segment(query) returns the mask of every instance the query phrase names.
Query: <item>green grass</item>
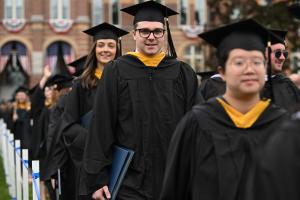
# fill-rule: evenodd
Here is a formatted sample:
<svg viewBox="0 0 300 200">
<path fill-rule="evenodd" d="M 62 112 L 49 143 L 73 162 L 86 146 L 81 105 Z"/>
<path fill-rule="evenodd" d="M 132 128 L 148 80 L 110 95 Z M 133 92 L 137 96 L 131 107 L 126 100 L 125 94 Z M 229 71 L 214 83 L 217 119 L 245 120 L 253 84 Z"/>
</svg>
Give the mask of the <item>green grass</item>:
<svg viewBox="0 0 300 200">
<path fill-rule="evenodd" d="M 7 200 L 11 199 L 8 192 L 8 187 L 5 180 L 5 177 L 3 165 L 2 159 L 0 156 L 0 199 L 3 200 Z"/>
</svg>

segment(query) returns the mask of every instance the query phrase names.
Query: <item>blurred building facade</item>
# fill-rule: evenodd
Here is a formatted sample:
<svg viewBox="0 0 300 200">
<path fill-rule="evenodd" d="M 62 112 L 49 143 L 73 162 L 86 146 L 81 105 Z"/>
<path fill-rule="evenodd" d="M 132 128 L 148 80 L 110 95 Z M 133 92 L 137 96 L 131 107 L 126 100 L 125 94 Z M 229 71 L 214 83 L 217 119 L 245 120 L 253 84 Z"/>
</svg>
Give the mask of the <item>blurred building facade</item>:
<svg viewBox="0 0 300 200">
<path fill-rule="evenodd" d="M 62 42 L 65 61 L 68 63 L 75 59 L 88 53 L 92 43 L 91 39 L 85 34 L 81 32 L 90 27 L 106 21 L 131 32 L 132 28 L 132 17 L 125 13 L 118 11 L 124 7 L 143 1 L 139 0 L 34 0 L 0 0 L 0 9 L 2 14 L 0 18 L 0 72 L 3 72 L 13 49 L 17 52 L 18 58 L 24 71 L 29 77 L 29 85 L 31 86 L 36 83 L 42 74 L 43 68 L 47 63 L 52 69 L 55 65 L 58 42 Z M 196 34 L 202 32 L 207 21 L 207 7 L 206 0 L 160 0 L 159 2 L 172 8 L 180 13 L 178 16 L 174 16 L 169 19 L 173 38 L 179 59 L 183 60 L 191 64 L 196 71 L 202 71 L 206 70 L 204 66 L 204 56 L 200 41 Z M 134 50 L 135 47 L 133 38 L 129 35 L 122 38 L 123 44 L 123 52 Z"/>
</svg>

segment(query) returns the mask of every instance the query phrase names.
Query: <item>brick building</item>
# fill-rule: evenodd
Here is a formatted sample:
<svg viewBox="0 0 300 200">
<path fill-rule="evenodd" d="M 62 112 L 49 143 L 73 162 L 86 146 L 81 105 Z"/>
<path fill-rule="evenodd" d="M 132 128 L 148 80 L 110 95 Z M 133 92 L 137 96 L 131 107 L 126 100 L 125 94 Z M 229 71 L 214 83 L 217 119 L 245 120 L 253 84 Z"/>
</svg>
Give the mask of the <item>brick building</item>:
<svg viewBox="0 0 300 200">
<path fill-rule="evenodd" d="M 92 42 L 90 38 L 85 34 L 82 31 L 92 26 L 106 21 L 126 30 L 132 30 L 132 17 L 125 13 L 118 11 L 122 8 L 143 1 L 139 0 L 39 0 L 0 0 L 0 8 L 2 15 L 0 15 L 0 74 L 2 73 L 13 48 L 15 48 L 19 59 L 23 69 L 30 77 L 28 81 L 30 86 L 36 83 L 40 77 L 44 66 L 48 64 L 53 68 L 56 60 L 57 43 L 62 40 L 65 61 L 67 63 L 88 53 Z M 207 20 L 206 0 L 160 0 L 161 3 L 170 7 L 180 13 L 178 16 L 174 16 L 169 19 L 173 38 L 179 59 L 184 60 L 192 65 L 196 71 L 205 71 L 202 50 L 200 46 L 200 40 L 196 35 L 203 30 L 203 26 Z M 134 42 L 131 36 L 130 35 L 123 37 L 123 52 L 129 51 L 134 49 Z"/>
</svg>

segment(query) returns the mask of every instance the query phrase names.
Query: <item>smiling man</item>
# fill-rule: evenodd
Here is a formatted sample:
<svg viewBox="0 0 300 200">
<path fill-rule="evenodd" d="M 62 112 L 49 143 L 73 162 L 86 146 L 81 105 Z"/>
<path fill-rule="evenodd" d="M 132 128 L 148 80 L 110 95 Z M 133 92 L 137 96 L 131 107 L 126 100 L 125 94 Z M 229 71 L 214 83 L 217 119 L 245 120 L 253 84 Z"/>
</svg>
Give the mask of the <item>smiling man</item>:
<svg viewBox="0 0 300 200">
<path fill-rule="evenodd" d="M 284 63 L 288 57 L 288 52 L 286 49 L 286 44 L 285 40 L 287 31 L 270 29 L 270 31 L 275 34 L 282 39 L 283 42 L 273 41 L 271 40 L 272 45 L 271 46 L 271 51 L 270 58 L 272 69 L 271 67 L 272 72 L 271 81 L 266 82 L 263 92 L 263 97 L 271 98 L 273 99 L 273 103 L 289 111 L 293 111 L 293 110 L 298 103 L 300 103 L 300 91 L 292 81 L 287 77 L 283 74 L 282 69 Z"/>
<path fill-rule="evenodd" d="M 114 144 L 131 149 L 135 152 L 134 157 L 125 177 L 117 197 L 118 200 L 157 200 L 160 193 L 164 172 L 167 150 L 175 127 L 183 115 L 192 108 L 196 101 L 197 85 L 196 75 L 190 66 L 176 59 L 176 54 L 167 23 L 164 18 L 178 13 L 154 1 L 148 1 L 121 10 L 134 16 L 132 35 L 136 43 L 136 49 L 108 64 L 104 69 L 102 81 L 98 88 L 93 109 L 93 116 L 84 154 L 83 167 L 83 180 L 86 180 L 87 192 L 92 194 L 93 199 L 99 199 L 110 198 L 111 195 L 108 190 L 109 178 L 108 169 L 112 161 L 112 149 Z M 164 44 L 168 37 L 168 53 L 164 53 Z"/>
</svg>

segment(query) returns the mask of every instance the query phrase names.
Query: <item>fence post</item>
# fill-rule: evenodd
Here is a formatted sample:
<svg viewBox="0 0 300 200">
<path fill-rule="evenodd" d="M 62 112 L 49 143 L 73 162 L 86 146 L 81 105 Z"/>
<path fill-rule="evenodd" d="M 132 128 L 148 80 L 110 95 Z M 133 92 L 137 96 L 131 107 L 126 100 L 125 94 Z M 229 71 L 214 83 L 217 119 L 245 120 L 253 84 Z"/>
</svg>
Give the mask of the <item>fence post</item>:
<svg viewBox="0 0 300 200">
<path fill-rule="evenodd" d="M 21 144 L 20 140 L 15 140 L 15 163 L 16 169 L 16 186 L 17 196 L 16 194 L 17 200 L 21 200 L 22 198 L 22 185 L 21 168 L 21 163 L 22 159 L 21 154 Z"/>
<path fill-rule="evenodd" d="M 22 149 L 22 157 L 23 161 L 22 170 L 23 168 L 22 173 L 22 178 L 23 194 L 23 200 L 29 200 L 29 190 L 28 185 L 29 187 L 28 181 L 29 183 L 28 176 L 29 171 L 28 168 L 28 150 L 26 149 Z"/>
<path fill-rule="evenodd" d="M 9 142 L 8 147 L 9 153 L 8 151 L 9 159 L 9 163 L 8 161 L 9 169 L 10 185 L 9 190 L 10 188 L 10 192 L 12 199 L 16 198 L 16 179 L 15 174 L 14 151 L 14 136 L 13 134 L 9 134 Z"/>
<path fill-rule="evenodd" d="M 40 200 L 40 178 L 39 161 L 37 160 L 33 161 L 32 162 L 32 188 L 33 196 L 33 200 Z"/>
<path fill-rule="evenodd" d="M 9 177 L 8 162 L 9 162 L 8 159 L 8 142 L 9 138 L 8 137 L 8 130 L 4 130 L 3 146 L 3 159 L 4 169 L 5 177 L 7 185 L 11 184 L 10 183 Z"/>
</svg>

